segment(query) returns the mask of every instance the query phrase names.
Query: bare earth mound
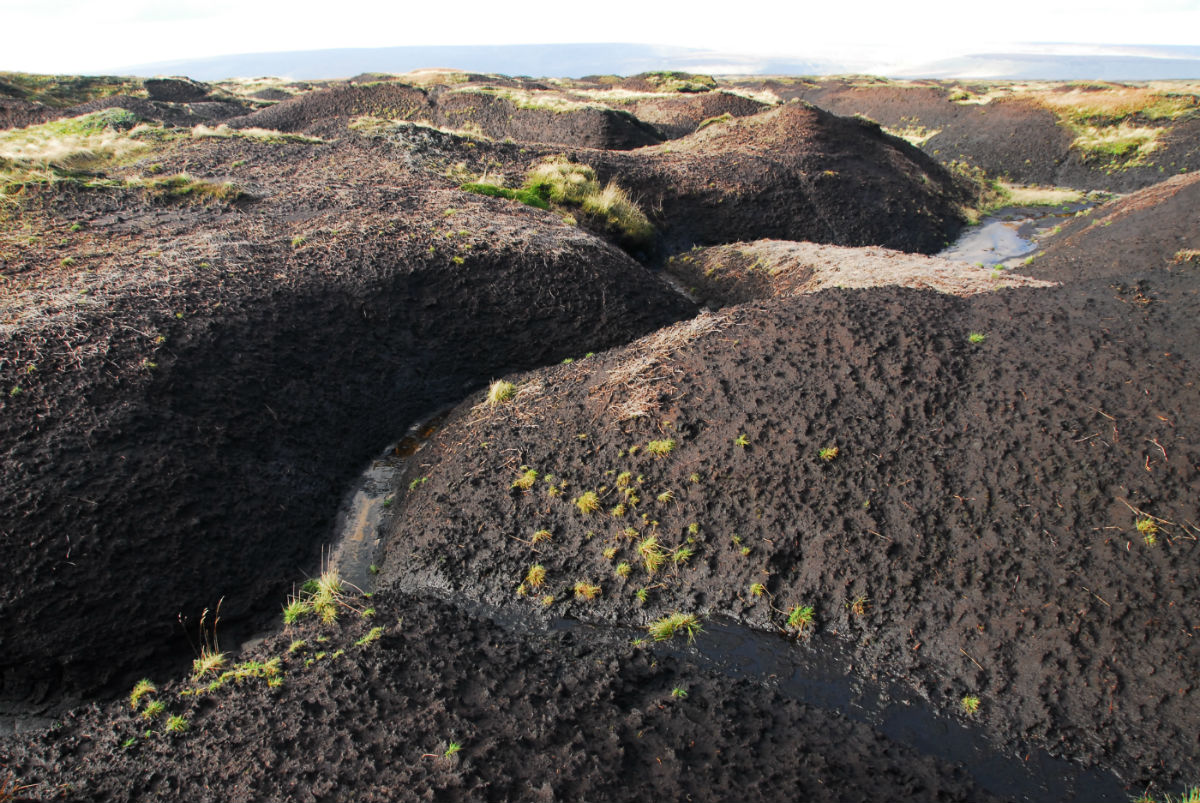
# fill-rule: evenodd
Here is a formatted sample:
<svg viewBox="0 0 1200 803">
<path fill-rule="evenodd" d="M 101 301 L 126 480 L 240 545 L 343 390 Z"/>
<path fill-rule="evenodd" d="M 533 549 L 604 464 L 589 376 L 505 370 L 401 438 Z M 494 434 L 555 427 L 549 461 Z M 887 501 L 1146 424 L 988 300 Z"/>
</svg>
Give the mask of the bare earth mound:
<svg viewBox="0 0 1200 803">
<path fill-rule="evenodd" d="M 254 196 L 236 202 L 172 199 L 136 189 L 66 190 L 32 199 L 0 248 L 5 309 L 0 408 L 0 541 L 12 576 L 0 591 L 3 697 L 38 703 L 66 691 L 92 691 L 149 661 L 187 648 L 175 614 L 194 616 L 224 595 L 228 621 L 258 610 L 311 563 L 332 522 L 340 490 L 365 462 L 416 417 L 450 403 L 499 372 L 551 362 L 621 342 L 691 313 L 688 302 L 617 249 L 539 210 L 451 190 L 358 141 L 317 145 L 202 138 L 154 158 L 168 176 L 185 164 L 197 175 L 218 179 L 234 172 Z"/>
<path fill-rule="evenodd" d="M 840 115 L 863 114 L 904 135 L 919 139 L 922 149 L 944 163 L 964 162 L 991 175 L 1022 183 L 1126 191 L 1143 188 L 1180 172 L 1200 170 L 1200 119 L 1197 115 L 1196 86 L 1190 82 L 1164 82 L 1150 85 L 1110 83 L 889 81 L 883 79 L 830 77 L 813 81 L 787 79 L 783 81 L 738 79 L 734 84 L 772 91 L 782 98 L 801 98 Z M 1080 149 L 1076 133 L 1089 131 L 1107 136 L 1153 136 L 1154 145 L 1133 159 L 1130 152 Z"/>
<path fill-rule="evenodd" d="M 983 701 L 976 717 L 1014 751 L 1031 745 L 1116 771 L 1134 786 L 1185 772 L 1195 751 L 1198 655 L 1191 642 L 1190 590 L 1197 581 L 1199 431 L 1189 414 L 1200 401 L 1195 381 L 1200 297 L 1181 291 L 1145 309 L 1131 304 L 1102 282 L 1057 288 L 1010 290 L 964 298 L 899 288 L 826 292 L 745 305 L 687 322 L 597 358 L 521 377 L 517 400 L 507 407 L 461 407 L 410 476 L 428 478 L 404 497 L 383 573 L 405 589 L 444 588 L 494 604 L 641 625 L 673 612 L 732 614 L 753 625 L 841 643 L 857 654 L 857 671 L 895 673 L 948 713 L 967 695 Z M 588 602 L 571 591 L 579 581 L 600 585 L 601 594 Z M 531 587 L 530 565 L 544 566 L 545 580 Z M 812 623 L 792 618 L 807 605 Z"/>
<path fill-rule="evenodd" d="M 878 245 L 905 251 L 932 252 L 941 249 L 964 223 L 960 205 L 967 197 L 943 168 L 909 144 L 882 133 L 877 126 L 850 118 L 840 118 L 806 104 L 793 103 L 755 116 L 712 125 L 690 136 L 659 146 L 626 153 L 580 154 L 602 174 L 618 179 L 641 203 L 662 230 L 669 250 L 766 238 L 813 241 L 847 246 Z"/>
<path fill-rule="evenodd" d="M 870 120 L 839 117 L 800 101 L 777 106 L 770 94 L 729 95 L 713 77 L 679 73 L 542 81 L 437 70 L 327 84 L 248 79 L 218 83 L 0 75 L 0 122 L 117 106 L 128 109 L 0 135 L 0 542 L 8 571 L 0 596 L 0 800 L 643 800 L 1118 800 L 1190 781 L 1200 750 L 1200 651 L 1193 646 L 1200 532 L 1200 233 L 1200 178 L 1177 177 L 1071 219 L 1020 275 L 928 258 L 961 228 L 975 188 Z M 929 85 L 912 91 L 925 109 L 953 105 L 956 130 L 1017 173 L 1075 176 L 1044 116 L 1052 103 L 1115 102 L 1158 102 L 1153 148 L 1122 156 L 1127 172 L 1080 167 L 1086 179 L 1139 187 L 1145 154 L 1185 154 L 1190 96 L 1122 86 L 1041 88 L 1037 106 L 1006 89 Z M 340 501 L 366 465 L 416 421 L 429 441 L 375 488 L 383 542 L 360 592 L 322 572 Z M 614 243 L 667 269 L 718 311 L 703 311 Z M 862 89 L 782 80 L 768 84 L 782 95 Z M 930 141 L 927 119 L 899 113 L 909 139 Z M 900 88 L 871 82 L 883 110 L 899 109 Z M 237 113 L 233 127 L 191 126 Z"/>
</svg>

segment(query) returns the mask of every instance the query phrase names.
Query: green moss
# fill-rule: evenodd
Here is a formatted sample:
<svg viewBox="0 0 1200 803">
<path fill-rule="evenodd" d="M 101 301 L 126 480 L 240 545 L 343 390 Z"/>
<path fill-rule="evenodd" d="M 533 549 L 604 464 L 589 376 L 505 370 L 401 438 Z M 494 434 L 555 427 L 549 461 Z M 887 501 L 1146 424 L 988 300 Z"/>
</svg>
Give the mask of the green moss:
<svg viewBox="0 0 1200 803">
<path fill-rule="evenodd" d="M 492 184 L 477 182 L 469 182 L 460 186 L 461 190 L 487 196 L 516 200 L 533 207 L 548 210 L 550 206 L 547 194 L 540 188 L 533 188 L 511 189 Z"/>
</svg>

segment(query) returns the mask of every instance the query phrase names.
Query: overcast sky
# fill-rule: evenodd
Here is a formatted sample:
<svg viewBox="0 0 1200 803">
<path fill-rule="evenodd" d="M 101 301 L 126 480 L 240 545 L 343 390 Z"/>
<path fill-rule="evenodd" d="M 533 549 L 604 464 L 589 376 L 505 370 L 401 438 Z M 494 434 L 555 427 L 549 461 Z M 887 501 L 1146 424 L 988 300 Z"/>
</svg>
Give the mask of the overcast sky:
<svg viewBox="0 0 1200 803">
<path fill-rule="evenodd" d="M 706 11 L 706 3 L 641 0 L 610 0 L 596 4 L 535 1 L 339 0 L 0 0 L 0 30 L 7 32 L 0 53 L 0 70 L 69 73 L 98 73 L 136 64 L 237 53 L 356 47 L 597 42 L 627 42 L 705 48 L 731 53 L 807 57 L 876 52 L 882 60 L 921 62 L 948 55 L 993 50 L 1009 44 L 1035 42 L 1200 45 L 1200 0 L 1095 0 L 1070 4 L 1044 0 L 1009 0 L 999 3 L 839 0 L 777 2 L 752 0 L 719 4 L 723 11 Z"/>
</svg>

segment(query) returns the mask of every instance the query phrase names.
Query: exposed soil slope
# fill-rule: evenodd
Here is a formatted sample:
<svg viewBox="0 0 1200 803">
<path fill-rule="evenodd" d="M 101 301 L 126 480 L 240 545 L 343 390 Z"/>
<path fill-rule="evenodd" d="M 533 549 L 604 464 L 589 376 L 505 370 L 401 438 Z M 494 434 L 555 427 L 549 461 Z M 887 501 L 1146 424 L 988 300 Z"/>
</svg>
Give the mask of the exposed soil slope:
<svg viewBox="0 0 1200 803">
<path fill-rule="evenodd" d="M 647 796 L 686 800 L 778 800 L 781 794 L 808 801 L 939 800 L 993 800 L 960 770 L 919 755 L 859 723 L 798 703 L 754 682 L 733 680 L 673 654 L 600 636 L 581 638 L 573 633 L 514 633 L 432 599 L 374 600 L 382 633 L 376 642 L 354 643 L 374 622 L 345 624 L 321 642 L 314 626 L 270 639 L 256 658 L 282 657 L 282 686 L 269 689 L 262 679 L 239 682 L 199 696 L 179 696 L 196 684 L 177 682 L 148 697 L 166 702 L 168 711 L 148 722 L 123 702 L 78 711 L 34 741 L 0 746 L 0 754 L 38 799 L 129 801 L 167 798 L 194 801 L 458 801 L 645 800 Z M 187 718 L 188 732 L 173 735 L 163 728 L 168 714 Z M 291 639 L 306 639 L 301 649 L 288 651 Z M 462 748 L 446 758 L 451 741 Z"/>
<path fill-rule="evenodd" d="M 732 613 L 759 627 L 792 630 L 787 617 L 799 605 L 815 609 L 805 634 L 836 635 L 858 655 L 857 671 L 895 673 L 949 712 L 969 693 L 983 700 L 978 716 L 1013 749 L 1027 743 L 1116 770 L 1131 783 L 1182 779 L 1196 759 L 1199 655 L 1193 644 L 1200 488 L 1200 432 L 1190 413 L 1200 401 L 1200 300 L 1194 282 L 1162 273 L 1145 304 L 1107 279 L 1044 289 L 1009 290 L 963 298 L 905 289 L 837 290 L 734 307 L 666 330 L 628 348 L 524 377 L 511 406 L 459 408 L 411 476 L 428 477 L 404 498 L 383 573 L 402 588 L 437 587 L 502 605 L 542 608 L 591 619 L 643 624 L 673 611 Z M 572 599 L 579 580 L 602 587 L 596 600 Z M 543 585 L 533 589 L 526 573 L 535 562 L 547 571 Z M 590 490 L 598 495 L 596 513 L 584 514 L 578 504 Z M 528 491 L 515 486 L 527 469 L 540 473 Z"/>
<path fill-rule="evenodd" d="M 712 125 L 690 136 L 659 146 L 626 153 L 580 154 L 581 158 L 631 191 L 663 231 L 669 252 L 699 244 L 717 244 L 767 238 L 811 241 L 851 246 L 880 245 L 906 251 L 932 252 L 941 249 L 963 223 L 959 205 L 967 196 L 941 166 L 907 143 L 882 133 L 876 125 L 833 115 L 804 103 L 793 103 L 755 116 Z"/>
<path fill-rule="evenodd" d="M 765 240 L 699 249 L 670 258 L 665 269 L 703 303 L 718 307 L 759 299 L 812 293 L 831 288 L 861 288 L 887 286 L 910 287 L 960 295 L 971 295 L 1011 287 L 1051 286 L 1051 283 L 1012 274 L 1004 275 L 966 263 L 878 248 L 852 248 L 774 240 Z"/>
<path fill-rule="evenodd" d="M 630 149 L 661 142 L 664 138 L 658 131 L 629 112 L 569 99 L 554 93 L 535 94 L 531 93 L 509 94 L 489 86 L 444 91 L 436 95 L 436 122 L 445 127 L 475 129 L 492 138 L 606 149 Z"/>
<path fill-rule="evenodd" d="M 687 301 L 611 245 L 535 209 L 446 189 L 447 180 L 408 166 L 405 153 L 352 140 L 322 145 L 191 139 L 128 169 L 136 174 L 152 160 L 163 175 L 187 168 L 196 178 L 235 178 L 253 197 L 234 204 L 157 198 L 139 190 L 61 191 L 27 199 L 25 211 L 7 227 L 0 253 L 5 310 L 0 376 L 0 541 L 11 577 L 0 592 L 0 667 L 3 697 L 39 701 L 64 690 L 92 691 L 135 666 L 185 647 L 175 614 L 195 616 L 224 596 L 223 612 L 231 621 L 261 606 L 315 559 L 347 479 L 415 417 L 452 401 L 498 372 L 555 361 L 627 340 L 691 313 Z"/>
<path fill-rule="evenodd" d="M 1200 177 L 1200 173 L 1174 178 L 1097 208 L 1066 223 L 1059 233 L 1047 239 L 1033 263 L 1019 269 L 1032 275 L 1057 280 L 1075 280 L 1086 277 L 1118 277 L 1124 275 L 1169 271 L 1196 277 L 1196 253 L 1200 247 Z"/>
</svg>

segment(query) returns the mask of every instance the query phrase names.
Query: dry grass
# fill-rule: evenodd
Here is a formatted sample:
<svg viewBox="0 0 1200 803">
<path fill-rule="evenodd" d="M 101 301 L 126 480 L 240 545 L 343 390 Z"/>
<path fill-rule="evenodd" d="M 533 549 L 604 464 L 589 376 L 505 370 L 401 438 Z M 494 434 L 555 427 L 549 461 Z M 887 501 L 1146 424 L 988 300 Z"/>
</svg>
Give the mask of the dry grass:
<svg viewBox="0 0 1200 803">
<path fill-rule="evenodd" d="M 438 86 L 446 86 L 466 83 L 471 79 L 467 73 L 451 69 L 435 68 L 426 68 L 398 74 L 395 77 L 402 82 L 421 87 Z"/>
<path fill-rule="evenodd" d="M 12 188 L 28 183 L 49 183 L 84 174 L 94 173 L 141 155 L 152 149 L 155 143 L 167 136 L 159 127 L 139 124 L 137 116 L 120 108 L 103 111 L 14 130 L 0 132 L 0 195 L 11 192 Z"/>
<path fill-rule="evenodd" d="M 387 139 L 426 132 L 452 136 L 469 140 L 489 142 L 493 140 L 486 135 L 478 124 L 469 124 L 460 128 L 447 128 L 435 126 L 427 121 L 404 121 L 368 116 L 361 116 L 352 119 L 348 125 L 350 129 L 372 138 Z"/>
<path fill-rule="evenodd" d="M 1135 86 L 1112 84 L 1101 89 L 1081 87 L 1066 92 L 1054 91 L 1037 91 L 1030 93 L 1037 103 L 1056 112 L 1061 116 L 1080 121 L 1097 119 L 1115 122 L 1136 115 L 1149 120 L 1174 120 L 1198 109 L 1198 99 L 1195 93 L 1163 91 L 1146 86 Z"/>
<path fill-rule="evenodd" d="M 1078 202 L 1084 198 L 1085 193 L 1080 191 L 1066 188 L 1027 186 L 1011 184 L 1001 181 L 999 185 L 1004 195 L 1004 205 L 1035 206 L 1055 206 Z"/>
<path fill-rule="evenodd" d="M 483 87 L 472 86 L 453 90 L 454 92 L 481 95 L 489 95 L 505 99 L 522 109 L 543 110 L 559 113 L 592 110 L 612 110 L 604 104 L 578 100 L 556 92 L 538 92 L 504 87 L 482 86 Z"/>
<path fill-rule="evenodd" d="M 1160 147 L 1159 139 L 1164 129 L 1121 123 L 1114 126 L 1080 126 L 1071 147 L 1082 152 L 1085 157 L 1102 161 L 1119 162 L 1125 166 L 1131 166 L 1145 163 L 1145 158 Z"/>
<path fill-rule="evenodd" d="M 923 126 L 911 126 L 903 128 L 894 128 L 882 127 L 883 131 L 888 134 L 903 139 L 916 147 L 920 147 L 935 136 L 941 133 L 941 129 L 929 129 Z"/>
<path fill-rule="evenodd" d="M 606 378 L 591 392 L 605 398 L 604 407 L 619 421 L 645 416 L 660 409 L 664 399 L 677 392 L 671 381 L 678 370 L 671 365 L 671 358 L 676 351 L 700 337 L 728 326 L 731 320 L 730 316 L 705 311 L 693 319 L 673 325 L 634 342 L 626 350 L 630 355 L 619 364 L 608 370 Z"/>
<path fill-rule="evenodd" d="M 305 135 L 288 133 L 275 130 L 253 127 L 241 129 L 232 129 L 223 124 L 214 128 L 201 124 L 194 127 L 191 132 L 192 137 L 197 139 L 210 138 L 240 138 L 273 143 L 298 143 L 317 144 L 325 142 L 323 138 Z"/>
<path fill-rule="evenodd" d="M 1176 120 L 1200 111 L 1200 83 L 1188 81 L 1168 81 L 1133 84 L 1115 84 L 1111 83 L 1077 84 L 1064 91 L 1062 83 L 1043 81 L 995 82 L 971 86 L 958 85 L 949 89 L 948 98 L 962 105 L 985 105 L 998 100 L 1024 98 L 1052 111 L 1065 122 L 1089 124 L 1117 122 L 1136 115 L 1148 120 Z"/>
<path fill-rule="evenodd" d="M 579 206 L 584 213 L 604 223 L 607 228 L 634 244 L 648 243 L 654 237 L 654 228 L 647 217 L 622 188 L 612 182 L 601 188 L 594 170 L 588 165 L 570 161 L 563 157 L 554 157 L 534 166 L 527 175 L 526 187 L 534 190 L 545 188 L 552 203 Z"/>
</svg>

